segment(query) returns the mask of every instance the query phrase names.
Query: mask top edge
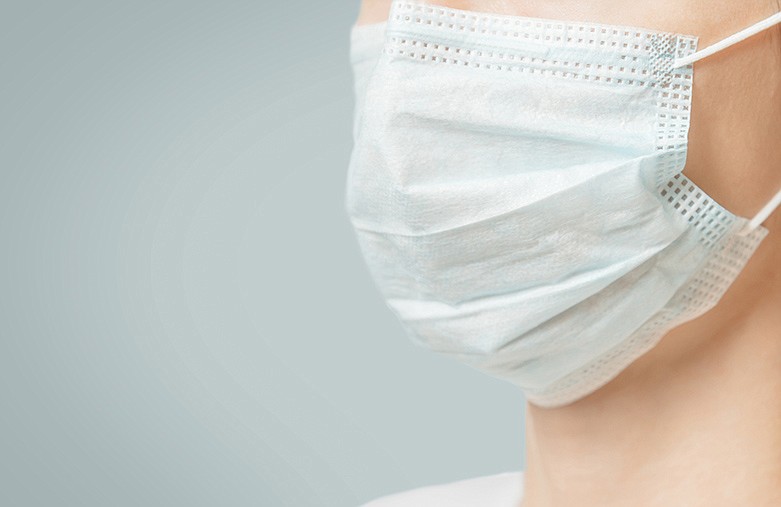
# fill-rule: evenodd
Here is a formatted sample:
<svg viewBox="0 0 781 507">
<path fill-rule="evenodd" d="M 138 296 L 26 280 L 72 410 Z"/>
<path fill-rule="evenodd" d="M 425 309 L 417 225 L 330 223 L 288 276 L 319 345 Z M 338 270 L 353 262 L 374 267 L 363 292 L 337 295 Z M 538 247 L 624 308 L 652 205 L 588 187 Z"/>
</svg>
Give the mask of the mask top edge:
<svg viewBox="0 0 781 507">
<path fill-rule="evenodd" d="M 696 42 L 700 39 L 697 35 L 669 31 L 648 27 L 607 23 L 585 20 L 539 17 L 503 14 L 446 7 L 416 0 L 393 0 L 387 21 L 388 30 L 398 29 L 409 25 L 413 18 L 404 19 L 412 14 L 422 14 L 427 21 L 433 21 L 426 26 L 436 29 L 442 27 L 451 28 L 445 21 L 481 30 L 492 28 L 497 30 L 503 28 L 515 32 L 528 33 L 554 29 L 597 34 L 606 34 L 617 35 L 622 34 L 633 35 L 638 38 L 646 38 L 663 36 Z"/>
</svg>

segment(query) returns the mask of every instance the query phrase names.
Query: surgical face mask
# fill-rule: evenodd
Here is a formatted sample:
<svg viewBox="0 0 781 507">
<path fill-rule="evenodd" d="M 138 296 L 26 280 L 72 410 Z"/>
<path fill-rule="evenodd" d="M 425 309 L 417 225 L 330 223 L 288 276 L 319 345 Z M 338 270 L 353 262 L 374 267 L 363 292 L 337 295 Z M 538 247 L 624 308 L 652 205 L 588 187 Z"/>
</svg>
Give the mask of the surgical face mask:
<svg viewBox="0 0 781 507">
<path fill-rule="evenodd" d="M 693 63 L 781 21 L 780 13 L 698 52 L 698 37 L 636 27 L 482 13 L 395 0 L 386 23 L 353 27 L 352 38 L 356 89 L 355 142 L 348 169 L 345 205 L 363 256 L 378 290 L 413 342 L 521 387 L 527 400 L 542 407 L 562 406 L 583 397 L 610 381 L 672 329 L 705 313 L 720 300 L 769 231 L 761 224 L 781 202 L 781 191 L 751 219 L 731 213 L 682 173 L 686 160 L 692 98 Z"/>
</svg>

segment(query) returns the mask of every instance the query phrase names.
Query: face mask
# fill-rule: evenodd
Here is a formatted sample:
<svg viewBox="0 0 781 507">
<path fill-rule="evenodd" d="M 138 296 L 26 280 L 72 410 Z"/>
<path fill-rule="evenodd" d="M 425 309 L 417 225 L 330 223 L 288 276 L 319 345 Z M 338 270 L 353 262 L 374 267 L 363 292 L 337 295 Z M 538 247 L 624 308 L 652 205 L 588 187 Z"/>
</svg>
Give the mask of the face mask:
<svg viewBox="0 0 781 507">
<path fill-rule="evenodd" d="M 356 84 L 355 143 L 348 170 L 345 205 L 362 253 L 375 284 L 413 342 L 521 387 L 527 400 L 542 407 L 561 406 L 576 401 L 607 383 L 672 329 L 705 313 L 719 301 L 769 231 L 760 225 L 781 202 L 781 191 L 752 220 L 729 212 L 682 173 L 686 160 L 693 80 L 692 63 L 780 22 L 781 13 L 697 52 L 698 37 L 636 27 L 490 14 L 395 0 L 387 23 L 354 27 L 352 37 Z"/>
</svg>

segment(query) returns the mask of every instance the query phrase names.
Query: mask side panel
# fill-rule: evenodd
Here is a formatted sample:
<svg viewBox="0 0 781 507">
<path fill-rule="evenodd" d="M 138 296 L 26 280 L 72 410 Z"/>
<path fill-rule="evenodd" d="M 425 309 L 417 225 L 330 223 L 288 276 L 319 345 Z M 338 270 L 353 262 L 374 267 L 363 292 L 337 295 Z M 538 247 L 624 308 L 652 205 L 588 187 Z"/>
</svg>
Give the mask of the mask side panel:
<svg viewBox="0 0 781 507">
<path fill-rule="evenodd" d="M 672 329 L 698 317 L 715 307 L 738 276 L 769 232 L 765 227 L 760 226 L 747 234 L 743 233 L 750 218 L 735 215 L 683 174 L 686 158 L 691 112 L 693 69 L 690 64 L 679 69 L 669 69 L 669 76 L 658 89 L 657 106 L 658 145 L 660 150 L 669 150 L 658 170 L 657 177 L 659 182 L 657 196 L 673 219 L 688 226 L 686 236 L 696 238 L 707 254 L 705 259 L 665 305 L 625 339 L 611 343 L 593 358 L 584 358 L 579 367 L 546 386 L 525 390 L 528 400 L 540 406 L 554 407 L 570 403 L 593 392 L 614 378 L 635 360 L 655 346 Z M 679 35 L 677 55 L 692 54 L 696 49 L 696 39 Z M 668 269 L 675 269 L 677 260 L 663 256 L 662 262 L 668 263 Z"/>
</svg>

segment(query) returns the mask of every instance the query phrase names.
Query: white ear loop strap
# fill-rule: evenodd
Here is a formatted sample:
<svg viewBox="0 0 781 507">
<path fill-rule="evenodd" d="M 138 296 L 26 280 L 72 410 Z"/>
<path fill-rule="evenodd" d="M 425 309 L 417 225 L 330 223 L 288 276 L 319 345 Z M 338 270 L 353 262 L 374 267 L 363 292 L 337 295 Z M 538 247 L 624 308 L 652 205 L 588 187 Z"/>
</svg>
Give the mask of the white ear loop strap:
<svg viewBox="0 0 781 507">
<path fill-rule="evenodd" d="M 728 37 L 701 50 L 684 57 L 676 58 L 673 64 L 673 68 L 675 68 L 692 63 L 717 52 L 727 47 L 746 39 L 751 36 L 775 25 L 781 23 L 781 11 Z"/>
<path fill-rule="evenodd" d="M 749 221 L 741 231 L 742 235 L 746 235 L 755 229 L 770 216 L 781 203 L 781 189 L 755 216 L 754 218 Z"/>
</svg>

